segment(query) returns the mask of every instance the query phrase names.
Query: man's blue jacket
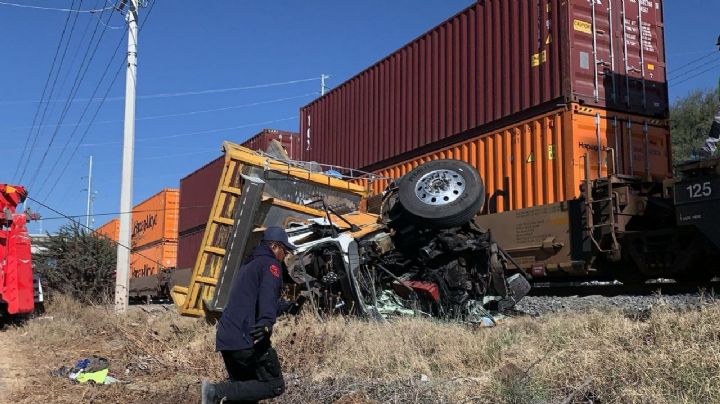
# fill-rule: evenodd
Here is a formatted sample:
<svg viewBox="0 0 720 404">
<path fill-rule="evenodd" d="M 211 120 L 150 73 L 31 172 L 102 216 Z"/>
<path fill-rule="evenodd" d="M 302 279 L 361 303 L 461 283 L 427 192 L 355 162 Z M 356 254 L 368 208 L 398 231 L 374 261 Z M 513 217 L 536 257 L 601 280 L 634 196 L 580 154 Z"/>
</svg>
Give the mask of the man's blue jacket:
<svg viewBox="0 0 720 404">
<path fill-rule="evenodd" d="M 253 347 L 253 341 L 250 332 L 256 324 L 262 325 L 272 329 L 278 315 L 289 308 L 290 304 L 279 298 L 283 281 L 282 266 L 268 246 L 262 243 L 255 248 L 235 274 L 228 302 L 217 325 L 216 344 L 217 351 L 236 350 L 248 349 Z"/>
</svg>

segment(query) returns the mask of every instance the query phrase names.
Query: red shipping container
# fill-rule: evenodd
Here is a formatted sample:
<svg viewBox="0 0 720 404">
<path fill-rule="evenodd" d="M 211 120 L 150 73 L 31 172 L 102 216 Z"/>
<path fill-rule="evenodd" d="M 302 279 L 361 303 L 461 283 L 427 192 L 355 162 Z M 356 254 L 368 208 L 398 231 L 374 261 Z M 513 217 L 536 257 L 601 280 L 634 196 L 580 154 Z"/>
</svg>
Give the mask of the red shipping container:
<svg viewBox="0 0 720 404">
<path fill-rule="evenodd" d="M 180 180 L 180 200 L 179 237 L 182 237 L 185 233 L 197 231 L 200 226 L 202 230 L 208 221 L 211 207 L 214 200 L 216 190 L 224 166 L 225 158 L 221 156 Z"/>
<path fill-rule="evenodd" d="M 266 152 L 271 140 L 276 140 L 285 148 L 291 160 L 296 160 L 300 158 L 300 138 L 299 133 L 284 131 L 273 129 L 263 129 L 262 131 L 241 144 L 243 146 L 253 150 Z"/>
<path fill-rule="evenodd" d="M 302 160 L 352 167 L 370 171 L 508 124 L 544 113 L 570 102 L 660 118 L 667 117 L 668 109 L 662 12 L 662 2 L 658 0 L 609 0 L 605 1 L 571 0 L 485 0 L 479 1 L 301 109 Z"/>
<path fill-rule="evenodd" d="M 194 268 L 204 234 L 205 226 L 195 232 L 185 233 L 180 236 L 178 243 L 177 268 L 181 269 L 190 268 Z"/>
</svg>

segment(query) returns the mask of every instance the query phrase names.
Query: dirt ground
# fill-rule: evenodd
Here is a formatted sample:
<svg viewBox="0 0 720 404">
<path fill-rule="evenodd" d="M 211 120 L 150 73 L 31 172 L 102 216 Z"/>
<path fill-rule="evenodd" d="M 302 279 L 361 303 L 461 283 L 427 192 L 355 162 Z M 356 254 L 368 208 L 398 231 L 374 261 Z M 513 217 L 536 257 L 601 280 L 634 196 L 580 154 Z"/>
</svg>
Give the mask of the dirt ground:
<svg viewBox="0 0 720 404">
<path fill-rule="evenodd" d="M 31 373 L 25 352 L 26 346 L 17 340 L 18 336 L 13 333 L 1 333 L 0 337 L 3 341 L 0 345 L 0 402 L 9 402 L 14 393 L 21 389 L 28 382 L 28 378 Z"/>
</svg>

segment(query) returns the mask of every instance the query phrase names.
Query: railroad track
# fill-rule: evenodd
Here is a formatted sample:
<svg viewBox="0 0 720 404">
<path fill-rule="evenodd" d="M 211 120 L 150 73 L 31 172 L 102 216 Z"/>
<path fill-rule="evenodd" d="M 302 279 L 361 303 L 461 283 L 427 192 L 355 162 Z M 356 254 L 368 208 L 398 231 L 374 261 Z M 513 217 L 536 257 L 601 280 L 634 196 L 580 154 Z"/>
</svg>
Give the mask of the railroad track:
<svg viewBox="0 0 720 404">
<path fill-rule="evenodd" d="M 518 314 L 526 314 L 538 316 L 564 312 L 587 312 L 595 310 L 619 310 L 631 318 L 640 319 L 645 318 L 655 308 L 662 307 L 680 311 L 689 310 L 696 310 L 703 306 L 710 304 L 716 304 L 715 291 L 720 291 L 720 282 L 692 283 L 661 282 L 636 285 L 623 285 L 618 283 L 592 284 L 577 282 L 567 282 L 562 284 L 555 283 L 549 284 L 535 284 L 529 295 L 519 302 L 515 308 Z"/>
<path fill-rule="evenodd" d="M 720 291 L 720 281 L 702 282 L 677 282 L 671 281 L 665 282 L 664 281 L 640 284 L 633 284 L 627 285 L 617 282 L 599 282 L 595 283 L 585 282 L 553 282 L 533 283 L 529 296 L 585 296 L 598 295 L 610 297 L 614 296 L 631 295 L 647 296 L 650 295 L 663 295 L 696 294 L 700 293 L 711 294 L 715 291 Z"/>
</svg>

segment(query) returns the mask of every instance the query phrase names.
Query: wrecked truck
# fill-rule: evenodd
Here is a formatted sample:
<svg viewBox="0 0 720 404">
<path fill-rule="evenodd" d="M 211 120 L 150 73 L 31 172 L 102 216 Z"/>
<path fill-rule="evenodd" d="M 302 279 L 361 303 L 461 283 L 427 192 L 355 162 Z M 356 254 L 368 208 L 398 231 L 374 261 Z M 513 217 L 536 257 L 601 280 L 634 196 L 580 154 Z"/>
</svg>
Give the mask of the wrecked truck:
<svg viewBox="0 0 720 404">
<path fill-rule="evenodd" d="M 173 286 L 171 295 L 182 315 L 217 318 L 227 303 L 233 278 L 246 256 L 259 241 L 264 228 L 275 225 L 285 228 L 290 239 L 298 248 L 286 261 L 286 293 L 309 296 L 314 310 L 364 316 L 378 320 L 394 315 L 415 314 L 472 321 L 490 310 L 509 310 L 529 292 L 530 285 L 508 255 L 494 242 L 489 231 L 474 224 L 473 217 L 482 209 L 485 194 L 479 173 L 466 163 L 453 160 L 439 160 L 426 163 L 389 185 L 382 195 L 370 195 L 369 187 L 345 181 L 337 167 L 332 167 L 332 174 L 319 173 L 317 164 L 284 161 L 226 142 L 224 146 L 225 164 L 201 247 L 188 284 Z M 375 180 L 369 175 L 365 183 Z"/>
</svg>

